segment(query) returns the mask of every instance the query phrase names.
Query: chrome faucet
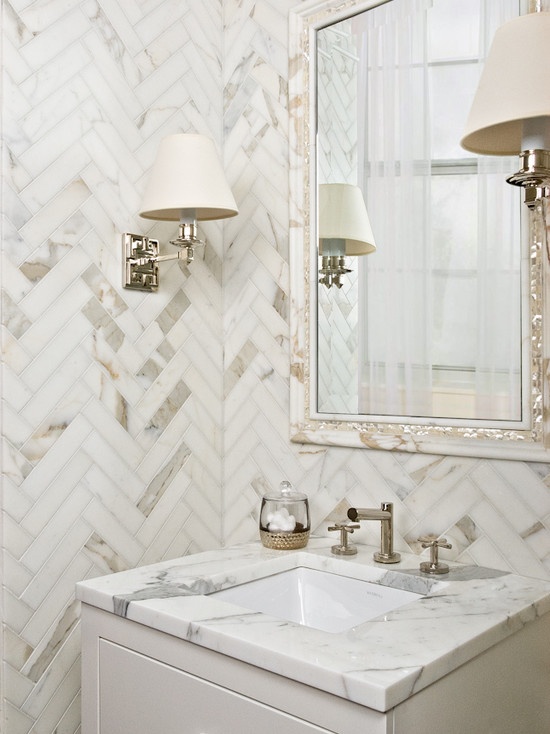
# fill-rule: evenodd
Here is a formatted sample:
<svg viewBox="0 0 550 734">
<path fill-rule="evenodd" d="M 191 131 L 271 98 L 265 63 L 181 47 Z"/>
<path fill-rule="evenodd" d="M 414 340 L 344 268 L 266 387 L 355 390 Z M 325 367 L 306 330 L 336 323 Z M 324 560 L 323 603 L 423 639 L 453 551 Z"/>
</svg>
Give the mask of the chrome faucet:
<svg viewBox="0 0 550 734">
<path fill-rule="evenodd" d="M 373 554 L 374 561 L 381 563 L 396 563 L 400 561 L 400 554 L 393 551 L 393 504 L 389 502 L 382 502 L 380 509 L 374 508 L 350 508 L 347 514 L 348 518 L 354 522 L 364 520 L 377 520 L 381 521 L 381 546 L 380 551 Z"/>
</svg>

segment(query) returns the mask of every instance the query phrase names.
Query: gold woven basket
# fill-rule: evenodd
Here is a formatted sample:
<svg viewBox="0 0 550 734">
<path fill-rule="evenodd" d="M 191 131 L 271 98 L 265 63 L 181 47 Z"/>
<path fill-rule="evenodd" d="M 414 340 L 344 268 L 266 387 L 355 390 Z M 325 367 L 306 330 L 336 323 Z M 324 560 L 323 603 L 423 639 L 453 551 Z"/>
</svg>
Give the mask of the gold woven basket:
<svg viewBox="0 0 550 734">
<path fill-rule="evenodd" d="M 262 544 L 267 548 L 279 550 L 292 550 L 302 548 L 306 546 L 308 541 L 310 532 L 309 530 L 297 533 L 288 532 L 274 533 L 260 529 L 260 536 Z"/>
</svg>

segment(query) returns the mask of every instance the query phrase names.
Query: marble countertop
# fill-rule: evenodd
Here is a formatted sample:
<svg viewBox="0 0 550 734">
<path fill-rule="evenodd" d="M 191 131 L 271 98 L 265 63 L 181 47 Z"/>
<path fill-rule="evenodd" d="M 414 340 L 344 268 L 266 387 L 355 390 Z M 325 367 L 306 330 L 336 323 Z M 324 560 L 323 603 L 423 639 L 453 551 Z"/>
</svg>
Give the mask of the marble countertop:
<svg viewBox="0 0 550 734">
<path fill-rule="evenodd" d="M 446 576 L 430 577 L 419 573 L 419 556 L 403 554 L 401 563 L 386 567 L 371 560 L 374 548 L 358 545 L 358 555 L 338 558 L 330 552 L 334 539 L 311 539 L 306 549 L 295 551 L 271 551 L 257 543 L 201 553 L 78 583 L 76 596 L 85 603 L 363 705 L 384 712 L 548 612 L 550 611 L 550 583 L 480 567 L 454 564 Z M 270 617 L 209 596 L 212 592 L 299 566 L 331 571 L 425 594 L 420 599 L 342 633 L 325 632 Z"/>
</svg>

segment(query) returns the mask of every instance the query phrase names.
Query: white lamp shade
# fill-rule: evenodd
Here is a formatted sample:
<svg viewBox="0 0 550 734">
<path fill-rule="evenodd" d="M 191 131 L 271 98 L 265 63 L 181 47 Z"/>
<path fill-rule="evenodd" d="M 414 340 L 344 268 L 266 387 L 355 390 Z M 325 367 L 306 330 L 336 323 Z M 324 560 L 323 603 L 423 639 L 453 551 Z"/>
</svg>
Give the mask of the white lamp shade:
<svg viewBox="0 0 550 734">
<path fill-rule="evenodd" d="M 175 134 L 166 137 L 161 142 L 143 198 L 140 215 L 146 219 L 179 221 L 182 210 L 194 210 L 196 220 L 209 220 L 226 218 L 238 214 L 238 209 L 226 179 L 213 142 L 210 138 L 196 134 Z"/>
<path fill-rule="evenodd" d="M 518 17 L 502 25 L 496 32 L 469 115 L 461 145 L 467 150 L 477 153 L 492 155 L 513 155 L 525 151 L 524 122 L 550 116 L 550 12 L 536 12 Z M 539 121 L 550 130 L 550 119 Z"/>
<path fill-rule="evenodd" d="M 345 254 L 351 256 L 368 254 L 376 250 L 375 242 L 362 193 L 358 187 L 350 184 L 333 183 L 319 185 L 319 228 L 320 252 L 322 256 L 322 240 L 327 239 L 339 239 L 345 241 Z"/>
</svg>

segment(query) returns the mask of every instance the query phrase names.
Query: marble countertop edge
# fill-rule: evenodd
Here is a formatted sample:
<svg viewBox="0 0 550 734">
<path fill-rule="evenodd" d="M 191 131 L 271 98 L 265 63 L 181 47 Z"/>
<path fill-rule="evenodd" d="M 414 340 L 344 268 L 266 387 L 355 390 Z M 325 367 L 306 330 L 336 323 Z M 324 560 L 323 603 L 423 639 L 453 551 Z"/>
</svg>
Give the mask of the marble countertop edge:
<svg viewBox="0 0 550 734">
<path fill-rule="evenodd" d="M 334 557 L 330 551 L 333 539 L 313 539 L 304 551 L 271 551 L 256 543 L 203 553 L 78 583 L 76 596 L 85 603 L 193 643 L 380 711 L 385 711 L 467 662 L 550 610 L 550 583 L 484 568 L 451 564 L 451 572 L 443 578 L 424 577 L 418 572 L 419 556 L 404 553 L 401 563 L 391 567 L 373 563 L 373 547 L 362 546 L 352 560 Z M 329 633 L 272 617 L 208 596 L 213 591 L 301 565 L 347 574 L 385 585 L 423 589 L 424 598 L 341 633 Z"/>
</svg>

